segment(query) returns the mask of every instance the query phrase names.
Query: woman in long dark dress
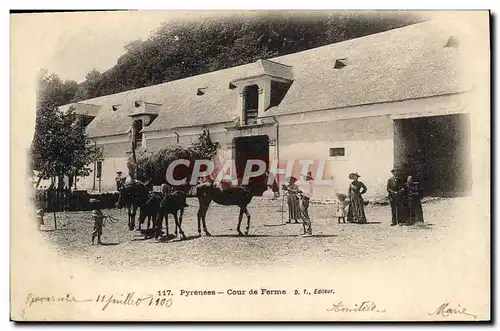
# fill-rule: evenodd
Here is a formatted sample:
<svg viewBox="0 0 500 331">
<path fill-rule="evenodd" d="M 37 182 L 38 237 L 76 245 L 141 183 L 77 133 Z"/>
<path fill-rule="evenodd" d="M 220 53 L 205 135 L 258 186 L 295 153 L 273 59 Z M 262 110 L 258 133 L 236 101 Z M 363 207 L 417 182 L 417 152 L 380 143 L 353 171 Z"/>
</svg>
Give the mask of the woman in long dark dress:
<svg viewBox="0 0 500 331">
<path fill-rule="evenodd" d="M 366 193 L 367 189 L 364 183 L 358 181 L 359 175 L 356 173 L 350 173 L 349 177 L 352 181 L 349 187 L 348 194 L 349 201 L 349 205 L 347 217 L 347 221 L 351 223 L 356 223 L 363 224 L 367 222 L 364 210 L 364 201 L 362 195 Z"/>
<path fill-rule="evenodd" d="M 288 193 L 287 201 L 289 214 L 289 219 L 287 223 L 291 223 L 293 221 L 298 224 L 298 220 L 300 217 L 299 202 L 298 193 L 299 189 L 297 185 L 294 183 L 298 180 L 296 178 L 292 176 L 289 181 L 289 184 L 285 187 Z"/>
<path fill-rule="evenodd" d="M 419 222 L 424 222 L 421 200 L 423 196 L 423 192 L 420 186 L 420 182 L 414 181 L 412 176 L 408 176 L 404 187 L 405 192 L 407 212 L 407 216 L 406 223 L 410 225 Z"/>
</svg>

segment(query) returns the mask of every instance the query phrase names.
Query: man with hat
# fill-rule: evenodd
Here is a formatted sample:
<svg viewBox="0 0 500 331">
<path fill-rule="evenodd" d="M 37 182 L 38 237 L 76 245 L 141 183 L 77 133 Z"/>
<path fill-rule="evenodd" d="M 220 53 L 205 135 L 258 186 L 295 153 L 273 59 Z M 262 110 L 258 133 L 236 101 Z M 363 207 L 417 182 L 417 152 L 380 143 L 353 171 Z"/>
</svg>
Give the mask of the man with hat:
<svg viewBox="0 0 500 331">
<path fill-rule="evenodd" d="M 402 188 L 403 184 L 401 181 L 401 171 L 397 168 L 393 168 L 390 172 L 394 175 L 388 179 L 387 184 L 387 188 L 388 196 L 391 207 L 392 218 L 391 223 L 391 227 L 401 223 L 401 218 L 399 205 L 400 201 L 399 192 Z"/>
<path fill-rule="evenodd" d="M 118 191 L 120 191 L 123 187 L 124 183 L 125 185 L 126 178 L 122 176 L 122 172 L 120 171 L 118 171 L 115 179 L 117 190 Z"/>
</svg>

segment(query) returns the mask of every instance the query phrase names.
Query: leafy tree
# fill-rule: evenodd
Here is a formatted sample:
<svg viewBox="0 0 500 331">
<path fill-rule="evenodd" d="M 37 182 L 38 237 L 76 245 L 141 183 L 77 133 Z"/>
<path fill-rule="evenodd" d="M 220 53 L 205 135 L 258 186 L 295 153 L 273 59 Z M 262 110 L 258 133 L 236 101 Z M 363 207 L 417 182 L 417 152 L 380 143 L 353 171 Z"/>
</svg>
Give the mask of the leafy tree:
<svg viewBox="0 0 500 331">
<path fill-rule="evenodd" d="M 64 82 L 55 74 L 48 74 L 46 70 L 43 68 L 40 72 L 38 82 L 38 94 L 37 107 L 40 108 L 52 109 L 56 107 L 67 103 L 74 99 L 76 95 L 78 87 L 78 83 L 76 81 L 68 80 Z"/>
<path fill-rule="evenodd" d="M 63 113 L 55 109 L 39 109 L 40 115 L 36 124 L 34 139 L 31 148 L 31 166 L 33 170 L 38 171 L 39 175 L 37 186 L 42 179 L 47 179 L 52 177 L 71 176 L 88 176 L 92 170 L 87 166 L 100 156 L 100 151 L 92 144 L 88 140 L 85 133 L 85 128 L 83 124 L 71 110 L 66 113 Z"/>
<path fill-rule="evenodd" d="M 197 141 L 191 143 L 190 147 L 195 153 L 195 154 L 200 156 L 200 158 L 209 160 L 216 155 L 220 145 L 218 142 L 213 142 L 210 137 L 210 133 L 208 129 L 204 129 L 199 136 Z"/>
<path fill-rule="evenodd" d="M 100 151 L 88 141 L 83 123 L 72 108 L 65 112 L 60 111 L 57 107 L 68 102 L 74 97 L 75 85 L 72 81 L 63 83 L 56 75 L 45 76 L 43 71 L 40 78 L 37 105 L 37 113 L 34 137 L 30 149 L 31 169 L 38 172 L 38 186 L 41 180 L 53 177 L 70 176 L 88 176 L 91 170 L 87 165 L 100 156 Z"/>
</svg>

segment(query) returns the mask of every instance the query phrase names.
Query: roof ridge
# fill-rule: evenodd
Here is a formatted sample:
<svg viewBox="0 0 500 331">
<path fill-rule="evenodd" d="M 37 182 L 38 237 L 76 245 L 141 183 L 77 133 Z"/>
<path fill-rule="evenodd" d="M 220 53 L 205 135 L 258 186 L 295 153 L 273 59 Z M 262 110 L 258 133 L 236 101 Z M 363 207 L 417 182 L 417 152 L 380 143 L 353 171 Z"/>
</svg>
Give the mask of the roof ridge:
<svg viewBox="0 0 500 331">
<path fill-rule="evenodd" d="M 265 112 L 270 115 L 293 113 L 297 110 L 333 109 L 347 105 L 358 105 L 453 92 L 462 89 L 458 64 L 460 52 L 444 52 L 441 43 L 443 30 L 438 21 L 425 22 L 341 42 L 327 45 L 277 58 L 278 63 L 282 62 L 293 67 L 295 81 L 279 106 Z M 274 59 L 263 59 L 263 61 L 246 64 L 146 87 L 88 100 L 83 102 L 98 103 L 104 107 L 86 129 L 90 137 L 124 133 L 130 128 L 130 120 L 126 110 L 117 112 L 110 111 L 112 104 L 127 102 L 139 99 L 163 104 L 158 110 L 158 117 L 148 126 L 149 130 L 167 130 L 173 127 L 187 127 L 225 122 L 238 115 L 237 106 L 237 94 L 228 86 L 228 82 L 239 77 L 255 75 L 261 72 L 261 67 L 271 67 L 278 71 L 288 71 L 293 69 L 269 63 Z M 355 63 L 349 70 L 341 72 L 334 68 L 332 57 L 337 60 L 342 57 L 352 58 Z M 208 86 L 215 88 L 216 93 L 207 93 L 202 98 L 194 96 L 193 88 Z"/>
<path fill-rule="evenodd" d="M 346 44 L 354 42 L 359 42 L 360 40 L 364 40 L 380 36 L 380 35 L 392 33 L 399 32 L 406 29 L 415 28 L 415 26 L 427 25 L 436 21 L 430 20 L 425 21 L 411 24 L 397 28 L 387 30 L 358 37 L 344 40 L 337 42 L 324 45 L 308 49 L 298 52 L 287 54 L 272 58 L 269 60 L 275 60 L 282 59 L 298 54 L 304 54 L 308 52 L 312 52 L 316 50 L 331 47 L 334 45 L 339 45 Z"/>
<path fill-rule="evenodd" d="M 293 56 L 315 51 L 336 45 L 345 43 L 354 42 L 376 36 L 406 29 L 413 28 L 418 25 L 429 24 L 432 20 L 422 22 L 416 23 L 401 27 L 367 35 L 342 41 L 308 49 L 301 51 L 287 54 L 267 59 L 260 59 L 256 61 L 263 60 L 275 63 L 290 67 L 292 67 L 275 60 L 281 60 Z M 256 64 L 256 62 L 251 62 L 240 65 L 208 72 L 202 74 L 191 76 L 173 80 L 158 84 L 146 86 L 138 88 L 101 96 L 88 99 L 81 101 L 90 101 L 98 99 L 130 93 L 132 90 L 137 92 L 152 88 L 158 88 L 161 86 L 165 86 L 172 83 L 182 81 L 186 82 L 191 79 L 212 75 L 219 74 L 225 71 L 229 71 L 247 66 L 250 67 Z M 72 103 L 59 106 L 63 107 L 71 104 Z"/>
</svg>

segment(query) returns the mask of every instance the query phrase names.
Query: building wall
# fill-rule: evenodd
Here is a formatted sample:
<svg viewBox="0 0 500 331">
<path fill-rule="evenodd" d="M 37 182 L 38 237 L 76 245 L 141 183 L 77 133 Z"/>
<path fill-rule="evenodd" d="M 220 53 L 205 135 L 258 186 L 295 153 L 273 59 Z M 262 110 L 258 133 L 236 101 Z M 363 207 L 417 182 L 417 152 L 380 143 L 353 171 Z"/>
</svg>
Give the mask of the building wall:
<svg viewBox="0 0 500 331">
<path fill-rule="evenodd" d="M 128 176 L 127 159 L 126 157 L 106 157 L 102 162 L 102 171 L 100 180 L 96 176 L 95 181 L 95 191 L 108 192 L 112 191 L 116 191 L 116 185 L 114 180 L 117 174 L 115 173 L 118 171 L 122 171 L 124 176 Z M 79 177 L 78 179 L 77 187 L 79 190 L 84 189 L 89 191 L 93 191 L 94 185 L 94 173 L 92 173 L 86 177 Z M 93 168 L 93 165 L 90 166 Z"/>
<path fill-rule="evenodd" d="M 368 187 L 366 198 L 382 197 L 385 193 L 385 185 L 393 163 L 392 121 L 387 115 L 355 119 L 345 119 L 304 124 L 285 125 L 280 127 L 280 161 L 306 159 L 316 161 L 311 168 L 315 179 L 331 180 L 331 184 L 315 185 L 314 192 L 314 197 L 333 197 L 338 192 L 346 193 L 350 182 L 348 175 L 352 172 L 358 172 L 361 176 L 360 180 Z M 330 156 L 330 148 L 344 148 L 345 156 Z M 320 162 L 324 162 L 324 172 L 317 173 L 318 167 Z M 299 169 L 297 164 L 294 173 L 298 176 Z"/>
<path fill-rule="evenodd" d="M 368 188 L 366 199 L 382 198 L 386 195 L 385 186 L 394 162 L 393 119 L 429 116 L 439 114 L 460 113 L 468 110 L 462 95 L 446 95 L 441 96 L 397 102 L 361 106 L 277 116 L 278 128 L 274 125 L 236 130 L 225 130 L 228 123 L 209 125 L 212 139 L 222 144 L 219 155 L 224 161 L 233 157 L 233 139 L 238 136 L 257 135 L 268 135 L 270 139 L 270 160 L 278 159 L 282 161 L 303 159 L 324 160 L 325 166 L 323 179 L 332 179 L 332 186 L 320 185 L 315 188 L 314 197 L 333 197 L 336 192 L 346 192 L 349 182 L 348 176 L 350 172 L 358 172 Z M 102 171 L 101 191 L 115 190 L 114 179 L 118 170 L 128 174 L 126 163 L 130 148 L 129 135 L 95 138 L 98 145 L 103 147 L 104 156 Z M 177 137 L 172 130 L 159 132 L 145 132 L 144 137 L 146 148 L 162 147 L 177 143 Z M 196 140 L 203 127 L 182 128 L 175 130 L 179 135 L 179 143 L 186 145 Z M 78 181 L 78 188 L 91 190 L 93 186 L 93 174 Z M 329 148 L 345 148 L 345 156 L 329 157 Z M 317 167 L 312 167 L 313 175 Z"/>
<path fill-rule="evenodd" d="M 99 179 L 94 171 L 97 167 L 94 168 L 94 164 L 89 165 L 92 170 L 91 175 L 84 177 L 78 177 L 77 189 L 82 190 L 107 192 L 116 190 L 116 185 L 114 180 L 116 176 L 116 171 L 122 171 L 124 177 L 128 175 L 127 161 L 131 148 L 131 144 L 129 135 L 124 135 L 101 137 L 92 139 L 102 151 L 103 160 L 101 160 L 102 164 L 101 176 Z"/>
<path fill-rule="evenodd" d="M 440 96 L 396 102 L 368 105 L 332 110 L 327 110 L 279 116 L 279 155 L 280 161 L 306 159 L 321 161 L 325 163 L 322 179 L 332 179 L 331 185 L 317 185 L 314 189 L 314 197 L 334 197 L 336 192 L 346 192 L 350 181 L 347 176 L 352 172 L 358 172 L 361 176 L 360 181 L 366 184 L 368 190 L 365 196 L 368 199 L 378 199 L 386 196 L 386 180 L 391 176 L 390 171 L 394 165 L 394 130 L 393 119 L 421 117 L 468 112 L 467 104 L 468 96 L 457 94 Z M 345 148 L 345 155 L 329 157 L 329 148 Z M 296 164 L 294 174 L 300 173 L 300 165 Z M 314 175 L 318 166 L 314 165 L 312 169 Z"/>
</svg>

